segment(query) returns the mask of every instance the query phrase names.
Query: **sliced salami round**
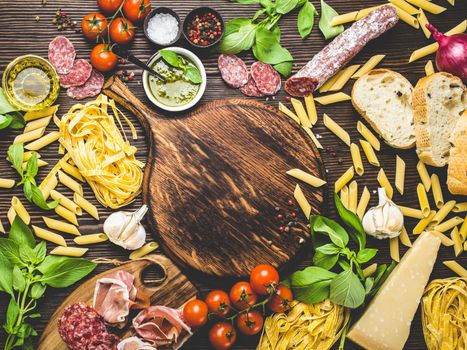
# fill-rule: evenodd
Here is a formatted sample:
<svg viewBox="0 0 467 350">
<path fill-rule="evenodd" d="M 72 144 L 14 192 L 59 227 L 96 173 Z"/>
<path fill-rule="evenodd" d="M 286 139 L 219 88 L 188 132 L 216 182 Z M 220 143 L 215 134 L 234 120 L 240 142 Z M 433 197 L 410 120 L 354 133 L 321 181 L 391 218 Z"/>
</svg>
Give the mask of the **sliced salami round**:
<svg viewBox="0 0 467 350">
<path fill-rule="evenodd" d="M 83 59 L 78 59 L 74 61 L 73 66 L 71 70 L 68 74 L 64 75 L 60 75 L 60 83 L 62 87 L 66 88 L 80 86 L 85 84 L 90 77 L 93 70 L 91 64 L 87 61 Z"/>
<path fill-rule="evenodd" d="M 250 73 L 248 76 L 248 83 L 239 89 L 245 95 L 251 97 L 262 97 L 265 95 L 260 91 L 259 91 L 254 80 L 251 75 Z"/>
<path fill-rule="evenodd" d="M 98 95 L 101 91 L 104 84 L 104 76 L 99 72 L 93 69 L 90 77 L 84 85 L 76 87 L 71 87 L 67 89 L 67 95 L 72 98 L 76 100 L 80 100 Z"/>
<path fill-rule="evenodd" d="M 97 334 L 93 336 L 89 339 L 89 342 L 86 348 L 86 350 L 117 350 L 117 346 L 120 340 L 116 335 L 109 333 L 105 333 L 101 334 Z"/>
<path fill-rule="evenodd" d="M 48 50 L 48 58 L 50 62 L 56 69 L 57 73 L 62 74 L 68 74 L 71 70 L 76 56 L 76 52 L 74 47 L 70 40 L 63 36 L 58 36 L 50 42 Z"/>
<path fill-rule="evenodd" d="M 267 95 L 274 95 L 280 90 L 281 86 L 281 78 L 279 74 L 270 64 L 266 64 L 258 61 L 252 64 L 251 68 L 250 73 L 255 82 L 258 89 L 262 94 Z"/>
<path fill-rule="evenodd" d="M 222 78 L 230 87 L 235 88 L 239 88 L 247 84 L 248 80 L 248 70 L 243 60 L 238 57 L 234 55 L 227 55 L 221 54 L 218 59 L 218 66 L 222 76 Z"/>
</svg>

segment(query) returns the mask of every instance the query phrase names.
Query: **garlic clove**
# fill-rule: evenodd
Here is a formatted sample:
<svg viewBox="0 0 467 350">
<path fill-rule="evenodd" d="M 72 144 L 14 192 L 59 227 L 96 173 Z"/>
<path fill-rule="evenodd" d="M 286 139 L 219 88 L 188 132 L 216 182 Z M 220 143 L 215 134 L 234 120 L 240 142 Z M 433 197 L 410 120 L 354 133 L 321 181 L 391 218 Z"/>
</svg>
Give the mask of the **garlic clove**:
<svg viewBox="0 0 467 350">
<path fill-rule="evenodd" d="M 146 240 L 146 231 L 144 227 L 140 223 L 136 232 L 133 236 L 128 239 L 124 241 L 124 243 L 123 247 L 128 250 L 134 250 L 138 249 L 144 245 Z"/>
<path fill-rule="evenodd" d="M 144 205 L 141 208 L 134 212 L 121 211 L 113 213 L 105 220 L 103 229 L 105 234 L 106 234 L 111 242 L 124 248 L 130 250 L 134 250 L 139 248 L 145 243 L 146 237 L 146 232 L 144 228 L 140 223 L 144 216 L 148 210 L 148 206 Z"/>
</svg>

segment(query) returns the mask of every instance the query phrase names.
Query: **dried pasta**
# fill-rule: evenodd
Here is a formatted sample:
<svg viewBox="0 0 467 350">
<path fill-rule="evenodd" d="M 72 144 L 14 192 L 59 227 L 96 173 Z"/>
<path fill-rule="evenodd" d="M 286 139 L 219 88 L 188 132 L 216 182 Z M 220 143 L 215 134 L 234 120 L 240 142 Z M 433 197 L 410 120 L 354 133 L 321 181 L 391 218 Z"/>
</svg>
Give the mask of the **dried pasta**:
<svg viewBox="0 0 467 350">
<path fill-rule="evenodd" d="M 350 146 L 350 135 L 337 123 L 330 117 L 326 114 L 324 114 L 323 117 L 323 122 L 326 127 L 340 139 L 347 145 Z"/>
<path fill-rule="evenodd" d="M 454 207 L 456 203 L 455 200 L 452 200 L 447 202 L 441 207 L 433 218 L 432 221 L 436 224 L 437 224 L 443 221 L 452 210 Z"/>
<path fill-rule="evenodd" d="M 33 230 L 35 234 L 37 237 L 48 241 L 61 246 L 67 246 L 65 239 L 60 235 L 45 229 L 32 225 Z"/>
<path fill-rule="evenodd" d="M 331 21 L 330 24 L 332 26 L 336 26 L 344 24 L 355 21 L 357 17 L 358 13 L 358 11 L 354 11 L 352 12 L 340 15 L 334 16 Z"/>
<path fill-rule="evenodd" d="M 55 211 L 58 215 L 75 225 L 78 226 L 78 222 L 75 213 L 67 209 L 61 205 L 57 205 L 57 207 L 55 207 Z"/>
<path fill-rule="evenodd" d="M 151 242 L 146 244 L 140 248 L 132 252 L 129 257 L 131 261 L 132 260 L 138 259 L 154 251 L 159 248 L 159 244 L 155 242 Z"/>
<path fill-rule="evenodd" d="M 47 227 L 54 230 L 78 236 L 81 235 L 81 234 L 76 226 L 62 221 L 46 217 L 42 217 Z"/>
<path fill-rule="evenodd" d="M 15 185 L 15 181 L 11 179 L 8 179 L 0 178 L 0 188 L 11 188 Z"/>
<path fill-rule="evenodd" d="M 429 39 L 431 36 L 431 32 L 427 29 L 426 25 L 430 23 L 429 22 L 427 18 L 423 9 L 419 9 L 419 14 L 418 12 L 417 18 L 420 24 L 422 30 L 427 39 Z M 429 75 L 428 73 L 427 75 Z"/>
<path fill-rule="evenodd" d="M 312 95 L 309 95 L 304 98 L 306 110 L 308 115 L 308 117 L 312 125 L 315 125 L 317 121 L 317 113 L 314 99 Z"/>
<path fill-rule="evenodd" d="M 419 10 L 405 1 L 406 0 L 389 0 L 391 3 L 400 8 L 406 12 L 411 15 L 415 15 L 419 13 Z"/>
<path fill-rule="evenodd" d="M 366 277 L 372 276 L 376 271 L 378 266 L 378 264 L 376 263 L 374 263 L 363 269 L 363 275 Z"/>
<path fill-rule="evenodd" d="M 395 186 L 396 188 L 402 196 L 404 193 L 405 174 L 406 166 L 404 160 L 397 155 L 396 158 L 396 165 Z"/>
<path fill-rule="evenodd" d="M 353 161 L 354 168 L 356 173 L 360 176 L 364 174 L 364 169 L 361 155 L 360 150 L 357 144 L 353 143 L 351 143 L 350 148 L 352 161 Z"/>
<path fill-rule="evenodd" d="M 382 167 L 379 171 L 377 178 L 377 180 L 380 185 L 380 186 L 384 188 L 388 197 L 391 198 L 393 197 L 393 188 L 388 179 L 385 173 L 383 168 Z"/>
<path fill-rule="evenodd" d="M 336 193 L 340 191 L 354 176 L 354 169 L 352 165 L 349 169 L 348 169 L 336 180 L 335 185 L 335 191 Z"/>
<path fill-rule="evenodd" d="M 312 125 L 311 121 L 310 121 L 303 105 L 301 101 L 297 99 L 293 98 L 292 97 L 291 102 L 293 107 L 296 115 L 297 115 L 300 121 L 300 124 L 305 128 L 310 128 Z"/>
<path fill-rule="evenodd" d="M 320 187 L 327 183 L 325 181 L 306 172 L 299 169 L 292 169 L 288 171 L 285 173 L 296 178 L 314 187 Z"/>
<path fill-rule="evenodd" d="M 51 251 L 50 252 L 51 255 L 68 256 L 73 257 L 82 257 L 88 250 L 88 248 L 71 247 L 67 247 L 60 246 L 56 247 Z"/>
<path fill-rule="evenodd" d="M 322 105 L 327 105 L 342 102 L 351 100 L 350 96 L 342 92 L 338 92 L 338 93 L 331 94 L 319 97 L 314 98 L 316 102 L 320 103 Z"/>
<path fill-rule="evenodd" d="M 456 203 L 452 211 L 457 213 L 462 212 L 466 212 L 467 210 L 467 202 L 463 202 L 459 203 Z"/>
<path fill-rule="evenodd" d="M 58 140 L 60 135 L 58 132 L 54 131 L 26 145 L 24 148 L 31 151 L 36 151 L 45 147 L 54 142 Z"/>
<path fill-rule="evenodd" d="M 380 163 L 370 143 L 364 140 L 359 140 L 360 143 L 366 157 L 368 161 L 371 165 L 379 167 L 380 165 Z"/>
<path fill-rule="evenodd" d="M 453 241 L 454 245 L 453 244 L 454 252 L 456 257 L 460 255 L 463 250 L 462 242 L 461 237 L 459 233 L 459 231 L 457 227 L 454 227 L 450 234 L 451 240 Z"/>
<path fill-rule="evenodd" d="M 297 115 L 293 112 L 287 107 L 282 103 L 280 101 L 278 105 L 279 111 L 280 111 L 285 114 L 297 123 L 300 124 L 300 120 Z"/>
<path fill-rule="evenodd" d="M 440 209 L 444 204 L 444 200 L 442 191 L 438 175 L 433 173 L 430 178 L 432 191 L 434 201 L 437 208 Z"/>
<path fill-rule="evenodd" d="M 423 162 L 419 161 L 418 162 L 416 167 L 419 174 L 421 180 L 425 188 L 426 193 L 427 192 L 430 190 L 431 186 L 431 180 L 425 165 Z"/>
<path fill-rule="evenodd" d="M 380 151 L 380 142 L 378 138 L 360 121 L 358 121 L 357 126 L 357 130 L 363 137 L 376 151 Z"/>
<path fill-rule="evenodd" d="M 430 60 L 426 63 L 425 68 L 424 66 L 426 76 L 428 76 L 434 74 L 435 72 L 433 64 L 434 63 Z"/>
<path fill-rule="evenodd" d="M 311 207 L 299 185 L 297 184 L 294 191 L 294 197 L 297 202 L 299 205 L 306 218 L 308 219 L 311 213 Z"/>
<path fill-rule="evenodd" d="M 348 209 L 353 212 L 356 213 L 357 208 L 358 196 L 358 185 L 356 181 L 354 180 L 349 184 L 348 203 Z"/>
<path fill-rule="evenodd" d="M 438 231 L 432 230 L 434 231 L 429 231 L 440 239 L 442 245 L 446 247 L 449 247 L 454 245 L 454 242 L 448 237 L 444 234 Z"/>
<path fill-rule="evenodd" d="M 393 260 L 397 262 L 401 261 L 400 260 L 399 242 L 399 238 L 397 237 L 393 237 L 395 238 L 390 238 L 390 255 Z"/>
<path fill-rule="evenodd" d="M 103 233 L 96 233 L 98 234 L 93 234 L 81 235 L 74 238 L 74 242 L 79 245 L 84 245 L 95 244 L 104 242 L 108 240 L 108 237 Z"/>
<path fill-rule="evenodd" d="M 84 210 L 97 220 L 99 220 L 99 216 L 97 207 L 95 206 L 83 197 L 77 193 L 75 191 L 74 196 L 74 202 L 78 205 Z"/>
<path fill-rule="evenodd" d="M 424 217 L 422 211 L 419 209 L 417 209 L 400 205 L 398 206 L 404 216 L 413 218 L 418 219 L 423 219 Z"/>
<path fill-rule="evenodd" d="M 22 220 L 26 225 L 29 225 L 30 221 L 30 216 L 29 214 L 19 199 L 15 196 L 14 196 L 11 201 L 11 205 L 14 210 L 14 211 Z"/>
<path fill-rule="evenodd" d="M 357 206 L 357 210 L 356 212 L 359 218 L 362 219 L 365 213 L 370 200 L 370 193 L 367 187 L 365 186 Z"/>
<path fill-rule="evenodd" d="M 60 183 L 72 190 L 72 191 L 81 195 L 83 195 L 83 190 L 81 185 L 72 178 L 60 170 L 58 172 L 58 178 Z"/>
<path fill-rule="evenodd" d="M 27 122 L 34 121 L 32 120 L 40 119 L 45 117 L 52 116 L 56 113 L 59 107 L 59 105 L 54 105 L 38 111 L 30 111 L 24 114 L 24 120 Z"/>
<path fill-rule="evenodd" d="M 396 12 L 400 19 L 409 25 L 416 29 L 419 29 L 420 25 L 416 17 L 413 16 L 399 7 L 394 5 L 391 5 L 395 8 Z"/>
<path fill-rule="evenodd" d="M 467 270 L 464 268 L 458 263 L 457 262 L 452 260 L 447 260 L 449 261 L 443 261 L 443 264 L 461 277 L 466 278 L 467 278 Z"/>
<path fill-rule="evenodd" d="M 425 217 L 429 216 L 431 210 L 426 191 L 425 190 L 425 186 L 424 188 L 423 184 L 419 183 L 417 186 L 417 195 L 419 203 L 423 216 Z"/>
<path fill-rule="evenodd" d="M 449 230 L 462 223 L 463 223 L 463 219 L 457 216 L 455 216 L 448 220 L 438 224 L 435 227 L 434 225 L 434 230 L 441 232 L 444 232 Z"/>
<path fill-rule="evenodd" d="M 311 130 L 310 128 L 303 128 L 312 141 L 318 149 L 322 149 L 323 147 Z"/>
<path fill-rule="evenodd" d="M 383 60 L 386 55 L 375 55 L 370 58 L 351 78 L 353 79 L 357 79 L 368 72 L 373 69 Z"/>
<path fill-rule="evenodd" d="M 328 91 L 338 91 L 342 89 L 347 83 L 359 68 L 361 66 L 359 65 L 352 65 L 345 68 L 333 84 L 329 89 Z"/>
<path fill-rule="evenodd" d="M 345 208 L 349 209 L 349 190 L 348 186 L 344 186 L 340 191 L 340 199 Z"/>
<path fill-rule="evenodd" d="M 14 144 L 23 143 L 23 144 L 31 141 L 36 140 L 42 137 L 44 133 L 46 128 L 42 127 L 43 128 L 36 129 L 16 136 L 13 142 Z"/>
<path fill-rule="evenodd" d="M 66 173 L 81 181 L 84 181 L 84 179 L 78 169 L 62 159 L 59 162 L 61 169 Z"/>
<path fill-rule="evenodd" d="M 25 125 L 25 127 L 23 131 L 23 133 L 25 133 L 38 129 L 42 128 L 46 128 L 49 124 L 52 118 L 52 116 L 48 116 L 50 117 L 46 117 L 29 122 Z"/>
<path fill-rule="evenodd" d="M 82 215 L 82 211 L 81 207 L 71 200 L 62 194 L 55 190 L 50 190 L 50 195 L 53 200 L 55 200 L 59 201 L 60 205 L 71 211 L 77 215 L 80 216 Z"/>
<path fill-rule="evenodd" d="M 439 14 L 447 10 L 446 9 L 446 8 L 435 4 L 427 0 L 408 0 L 406 1 L 424 10 L 433 14 Z"/>
<path fill-rule="evenodd" d="M 319 88 L 319 92 L 321 93 L 328 92 L 329 90 L 332 86 L 343 73 L 343 70 L 339 70 L 338 72 L 331 77 Z"/>
<path fill-rule="evenodd" d="M 406 229 L 404 225 L 399 236 L 400 242 L 407 247 L 412 247 L 412 244 L 409 237 Z"/>
</svg>

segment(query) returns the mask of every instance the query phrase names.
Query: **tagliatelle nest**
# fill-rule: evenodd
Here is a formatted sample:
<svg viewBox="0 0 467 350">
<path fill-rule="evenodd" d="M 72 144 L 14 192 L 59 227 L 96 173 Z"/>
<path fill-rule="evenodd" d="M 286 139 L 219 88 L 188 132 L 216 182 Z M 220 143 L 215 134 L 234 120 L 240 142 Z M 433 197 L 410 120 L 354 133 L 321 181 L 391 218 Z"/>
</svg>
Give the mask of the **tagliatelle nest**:
<svg viewBox="0 0 467 350">
<path fill-rule="evenodd" d="M 131 146 L 124 132 L 121 122 L 121 116 L 127 122 L 132 132 L 133 139 L 137 138 L 134 126 L 115 105 L 114 100 L 108 100 L 105 95 L 101 95 L 95 100 L 84 104 L 76 104 L 64 115 L 59 123 L 60 133 L 60 142 L 66 150 L 75 164 L 94 192 L 95 196 L 102 205 L 114 209 L 124 206 L 132 202 L 141 191 L 143 175 L 142 168 L 144 164 L 135 158 L 137 147 Z M 114 114 L 108 112 L 108 106 Z M 117 126 L 116 120 L 122 132 L 122 134 Z"/>
<path fill-rule="evenodd" d="M 350 314 L 348 310 L 341 306 L 335 304 L 328 300 L 319 303 L 310 305 L 294 301 L 292 309 L 287 313 L 277 313 L 266 318 L 264 325 L 263 333 L 259 344 L 256 350 L 305 350 L 309 349 L 318 350 L 328 350 L 340 337 L 349 320 Z"/>
<path fill-rule="evenodd" d="M 427 287 L 422 298 L 422 323 L 423 331 L 428 350 L 463 349 L 467 349 L 467 278 L 462 278 L 454 277 L 452 278 L 433 280 Z"/>
</svg>

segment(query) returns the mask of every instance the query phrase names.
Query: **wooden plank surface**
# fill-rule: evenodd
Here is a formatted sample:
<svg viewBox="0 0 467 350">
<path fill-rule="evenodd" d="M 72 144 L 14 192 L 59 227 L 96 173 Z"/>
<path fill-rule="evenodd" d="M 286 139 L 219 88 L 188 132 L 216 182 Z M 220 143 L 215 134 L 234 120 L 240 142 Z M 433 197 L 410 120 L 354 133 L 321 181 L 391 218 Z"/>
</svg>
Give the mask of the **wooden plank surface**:
<svg viewBox="0 0 467 350">
<path fill-rule="evenodd" d="M 32 53 L 46 57 L 48 44 L 59 33 L 51 23 L 57 9 L 61 8 L 78 21 L 87 13 L 97 11 L 95 0 L 48 0 L 45 6 L 41 6 L 41 0 L 0 0 L 0 71 L 4 70 L 9 61 L 20 55 Z M 414 29 L 401 22 L 389 33 L 373 42 L 351 62 L 362 63 L 374 54 L 388 54 L 380 66 L 393 69 L 403 74 L 414 84 L 424 73 L 423 69 L 427 58 L 408 65 L 408 58 L 413 50 L 432 42 L 426 39 L 421 31 Z M 290 14 L 280 22 L 284 45 L 291 50 L 295 60 L 294 70 L 298 69 L 323 47 L 325 43 L 315 23 L 312 35 L 304 41 L 300 39 L 296 27 L 296 14 Z M 332 150 L 322 154 L 327 170 L 327 178 L 331 184 L 351 163 L 350 155 L 346 147 L 325 129 L 320 118 L 315 130 L 320 135 L 323 146 Z M 210 101 L 228 97 L 241 97 L 240 93 L 225 86 L 217 70 L 216 55 L 209 55 L 203 58 L 208 76 L 208 85 L 203 101 Z M 395 194 L 394 201 L 404 205 L 417 205 L 415 187 L 419 181 L 415 168 L 417 160 L 414 150 L 396 152 L 407 162 L 406 193 L 405 197 Z M 318 106 L 319 116 L 325 111 L 350 132 L 352 140 L 359 140 L 355 125 L 359 117 L 349 102 L 325 107 Z M 450 29 L 466 17 L 467 1 L 459 0 L 453 9 L 446 0 L 433 0 L 439 4 L 448 7 L 448 11 L 438 16 L 428 14 L 429 20 L 443 31 Z M 39 331 L 43 330 L 47 320 L 56 308 L 74 288 L 58 290 L 49 289 L 38 310 L 44 316 L 35 323 Z M 252 16 L 256 9 L 252 6 L 241 5 L 223 0 L 210 0 L 209 5 L 219 10 L 226 20 L 243 15 Z M 206 5 L 207 1 L 199 0 L 152 0 L 153 6 L 171 6 L 183 18 L 189 10 L 197 6 Z M 340 14 L 369 6 L 383 4 L 383 0 L 328 0 Z M 129 253 L 109 243 L 92 246 L 88 258 L 104 257 L 125 259 Z M 0 136 L 0 171 L 4 177 L 16 176 L 5 160 L 5 152 L 16 134 L 3 132 Z M 373 196 L 371 204 L 376 204 L 376 195 L 372 193 L 377 189 L 376 177 L 378 169 L 365 162 L 365 176 L 358 179 L 360 190 L 367 184 Z M 149 58 L 157 49 L 146 41 L 140 29 L 131 51 L 144 60 Z M 390 180 L 394 182 L 395 150 L 383 144 L 379 157 Z M 193 281 L 203 290 L 222 287 L 228 289 L 233 281 L 208 279 L 203 276 L 188 272 Z M 418 312 L 406 349 L 415 350 L 425 349 Z M 452 249 L 442 247 L 432 278 L 448 277 L 453 274 L 441 264 L 441 260 L 454 258 Z M 79 58 L 88 58 L 92 43 L 85 42 L 82 35 L 67 31 L 67 35 L 77 47 Z M 12 194 L 21 196 L 21 189 L 0 190 L 0 215 L 4 224 Z M 41 179 L 59 158 L 56 145 L 41 152 L 50 165 L 38 172 Z M 209 349 L 206 331 L 201 331 L 186 345 L 186 349 Z M 129 85 L 142 100 L 149 104 L 140 83 L 141 72 L 129 64 L 126 69 L 135 70 L 136 78 Z M 368 245 L 380 248 L 379 262 L 390 262 L 388 242 L 370 240 Z M 96 227 L 96 222 L 87 216 L 80 219 L 81 230 L 86 233 L 101 231 L 102 220 Z M 142 130 L 138 128 L 139 140 L 133 143 L 139 149 L 138 158 L 144 161 L 148 152 Z M 254 349 L 258 339 L 241 337 L 236 349 Z M 61 105 L 60 113 L 65 112 L 73 103 L 62 91 L 59 101 Z M 6 304 L 3 296 L 0 301 L 0 323 L 4 321 Z M 32 222 L 39 223 L 42 212 L 32 209 Z M 274 106 L 285 97 L 282 91 L 274 100 L 268 101 Z M 441 183 L 445 182 L 445 169 L 434 170 L 440 175 Z M 465 266 L 467 261 L 464 253 L 458 260 Z M 254 61 L 251 55 L 245 55 L 247 65 Z M 309 260 L 301 260 L 296 267 L 306 266 Z M 104 219 L 111 211 L 100 209 L 101 214 Z M 408 231 L 415 225 L 415 220 L 408 220 Z M 99 266 L 95 273 L 105 271 L 109 266 Z M 138 207 L 141 203 L 140 197 L 129 209 Z M 349 342 L 345 349 L 359 349 Z M 88 187 L 85 192 L 88 198 L 93 198 Z M 334 212 L 328 203 L 328 214 L 333 216 Z M 4 333 L 0 333 L 0 346 L 4 337 Z M 319 11 L 319 0 L 313 0 Z M 350 92 L 350 83 L 343 91 Z M 331 194 L 329 190 L 327 199 L 330 204 Z M 456 197 L 460 202 L 467 199 Z M 71 193 L 63 189 L 66 196 Z M 446 190 L 445 198 L 450 198 Z"/>
</svg>

